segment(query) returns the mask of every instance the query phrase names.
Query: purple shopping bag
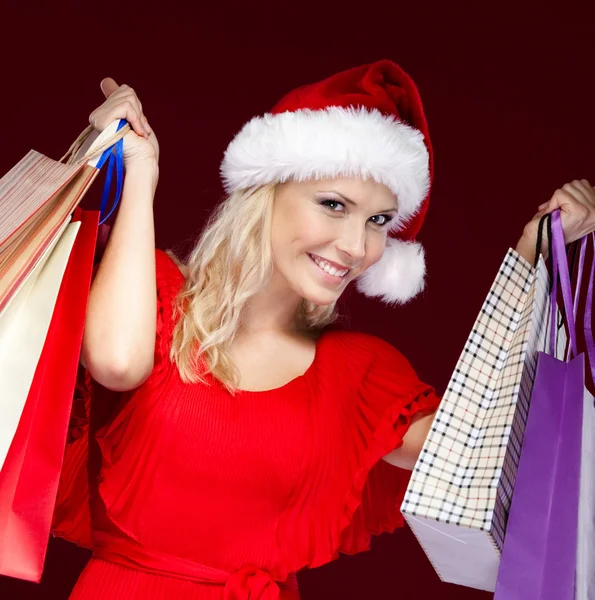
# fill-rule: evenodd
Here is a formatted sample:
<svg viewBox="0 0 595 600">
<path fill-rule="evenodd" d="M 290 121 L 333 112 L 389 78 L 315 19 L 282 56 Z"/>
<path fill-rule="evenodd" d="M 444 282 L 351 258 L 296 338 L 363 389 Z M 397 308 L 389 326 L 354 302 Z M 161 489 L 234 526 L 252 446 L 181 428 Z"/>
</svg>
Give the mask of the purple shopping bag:
<svg viewBox="0 0 595 600">
<path fill-rule="evenodd" d="M 496 587 L 495 600 L 574 600 L 577 548 L 577 536 L 584 396 L 585 390 L 584 355 L 575 356 L 577 345 L 571 286 L 559 210 L 551 216 L 553 277 L 551 308 L 550 354 L 540 352 L 528 418 Z M 558 275 L 560 279 L 569 336 L 569 361 L 555 359 L 557 323 L 556 304 Z"/>
</svg>

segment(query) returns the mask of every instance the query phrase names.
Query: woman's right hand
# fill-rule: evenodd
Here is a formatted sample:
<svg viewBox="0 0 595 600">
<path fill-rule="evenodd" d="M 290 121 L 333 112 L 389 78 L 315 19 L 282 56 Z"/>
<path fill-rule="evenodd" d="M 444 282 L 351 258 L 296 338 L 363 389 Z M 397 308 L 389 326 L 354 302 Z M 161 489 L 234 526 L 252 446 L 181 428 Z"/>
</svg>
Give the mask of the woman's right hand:
<svg viewBox="0 0 595 600">
<path fill-rule="evenodd" d="M 89 118 L 89 123 L 100 133 L 114 121 L 120 119 L 126 119 L 131 125 L 131 131 L 124 136 L 124 162 L 126 167 L 139 163 L 146 163 L 158 165 L 159 157 L 159 146 L 157 138 L 142 110 L 142 105 L 135 92 L 129 85 L 118 86 L 114 80 L 108 77 L 102 80 L 101 88 L 106 98 L 105 102 L 92 112 Z"/>
</svg>

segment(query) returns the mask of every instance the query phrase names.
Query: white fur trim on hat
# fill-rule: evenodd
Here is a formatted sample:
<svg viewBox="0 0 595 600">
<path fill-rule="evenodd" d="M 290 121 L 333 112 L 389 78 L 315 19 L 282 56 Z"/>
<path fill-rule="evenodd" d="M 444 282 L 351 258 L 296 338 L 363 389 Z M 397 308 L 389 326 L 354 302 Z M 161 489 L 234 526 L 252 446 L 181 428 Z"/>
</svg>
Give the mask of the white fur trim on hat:
<svg viewBox="0 0 595 600">
<path fill-rule="evenodd" d="M 357 289 L 369 297 L 379 297 L 388 304 L 403 304 L 421 292 L 425 284 L 425 255 L 422 245 L 416 242 L 405 242 L 389 237 L 383 254 L 380 260 L 365 271 L 356 281 Z"/>
<path fill-rule="evenodd" d="M 283 182 L 293 179 L 298 181 L 346 176 L 370 177 L 388 187 L 397 196 L 399 204 L 398 216 L 391 224 L 391 230 L 397 230 L 418 211 L 429 190 L 429 155 L 421 132 L 391 116 L 386 116 L 375 109 L 333 107 L 320 110 L 304 109 L 254 118 L 245 125 L 228 146 L 221 167 L 222 178 L 229 193 L 239 189 L 276 182 Z"/>
</svg>

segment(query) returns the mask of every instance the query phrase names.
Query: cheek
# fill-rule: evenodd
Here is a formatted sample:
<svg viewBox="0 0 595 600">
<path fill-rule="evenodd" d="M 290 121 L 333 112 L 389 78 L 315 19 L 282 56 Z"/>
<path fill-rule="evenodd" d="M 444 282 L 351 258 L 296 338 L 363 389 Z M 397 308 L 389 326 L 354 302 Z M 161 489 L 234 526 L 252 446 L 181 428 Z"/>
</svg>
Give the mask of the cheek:
<svg viewBox="0 0 595 600">
<path fill-rule="evenodd" d="M 386 235 L 378 235 L 371 238 L 368 242 L 366 246 L 366 268 L 368 268 L 377 262 L 381 259 L 384 252 L 385 247 L 386 243 Z"/>
<path fill-rule="evenodd" d="M 284 212 L 274 216 L 272 224 L 272 242 L 273 252 L 280 256 L 288 256 L 310 251 L 314 248 L 328 242 L 329 238 L 332 238 L 332 233 L 322 216 L 313 211 L 306 209 L 302 210 L 295 210 L 288 214 Z"/>
<path fill-rule="evenodd" d="M 320 249 L 333 241 L 334 237 L 333 230 L 326 221 L 315 214 L 314 218 L 310 217 L 302 222 L 296 224 L 296 231 L 300 231 L 296 237 L 297 249 L 301 251 L 315 251 Z"/>
<path fill-rule="evenodd" d="M 281 211 L 273 215 L 271 234 L 271 244 L 274 263 L 281 268 L 291 268 L 291 263 L 295 258 L 296 254 L 301 253 L 308 245 L 312 235 L 312 221 L 304 215 L 304 211 L 296 210 L 291 211 Z"/>
</svg>

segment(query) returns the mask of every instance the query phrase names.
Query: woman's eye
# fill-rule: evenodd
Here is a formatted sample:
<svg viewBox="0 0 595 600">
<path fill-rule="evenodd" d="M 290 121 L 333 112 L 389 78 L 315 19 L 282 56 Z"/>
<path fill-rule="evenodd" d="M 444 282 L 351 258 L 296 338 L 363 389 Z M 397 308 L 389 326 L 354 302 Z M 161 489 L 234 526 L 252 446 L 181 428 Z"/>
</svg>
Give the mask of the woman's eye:
<svg viewBox="0 0 595 600">
<path fill-rule="evenodd" d="M 338 211 L 345 207 L 344 206 L 341 202 L 333 199 L 326 199 L 328 200 L 323 200 L 322 199 L 321 204 L 329 208 L 333 211 Z"/>
<path fill-rule="evenodd" d="M 375 224 L 382 226 L 387 225 L 392 219 L 393 218 L 387 215 L 376 215 L 372 217 L 371 218 L 372 222 Z"/>
<path fill-rule="evenodd" d="M 320 201 L 320 204 L 328 208 L 333 212 L 343 212 L 346 206 L 341 202 L 337 200 L 333 199 L 324 199 Z M 386 225 L 391 221 L 393 217 L 385 214 L 377 215 L 370 218 L 370 221 L 376 225 L 382 227 Z"/>
</svg>

